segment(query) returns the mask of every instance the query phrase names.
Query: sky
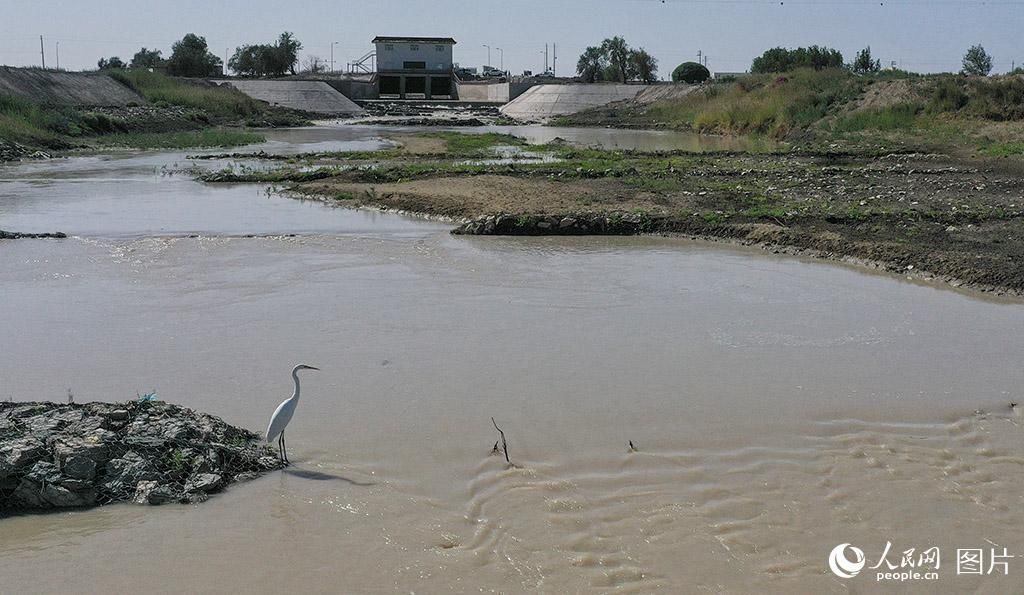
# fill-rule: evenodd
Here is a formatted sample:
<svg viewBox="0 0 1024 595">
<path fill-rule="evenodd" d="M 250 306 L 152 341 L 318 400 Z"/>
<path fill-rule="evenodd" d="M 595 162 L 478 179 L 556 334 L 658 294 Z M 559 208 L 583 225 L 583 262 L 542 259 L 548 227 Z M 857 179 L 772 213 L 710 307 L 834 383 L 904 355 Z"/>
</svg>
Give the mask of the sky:
<svg viewBox="0 0 1024 595">
<path fill-rule="evenodd" d="M 167 57 L 172 43 L 190 31 L 207 38 L 211 51 L 222 57 L 242 44 L 271 42 L 283 31 L 292 31 L 303 44 L 302 59 L 313 55 L 329 61 L 333 46 L 336 69 L 372 50 L 371 39 L 376 35 L 446 36 L 456 38 L 455 61 L 469 67 L 486 64 L 490 45 L 492 65 L 517 73 L 543 70 L 545 43 L 557 45 L 558 75 L 574 75 L 576 60 L 585 48 L 613 35 L 622 35 L 632 47 L 643 47 L 658 59 L 661 77 L 667 77 L 677 64 L 706 54 L 711 71 L 747 71 L 752 59 L 770 47 L 824 45 L 840 49 L 848 62 L 866 45 L 887 67 L 894 61 L 899 68 L 920 72 L 959 71 L 962 56 L 969 47 L 980 42 L 994 58 L 994 73 L 1024 64 L 1024 0 L 441 0 L 293 0 L 179 0 L 156 2 L 141 0 L 68 0 L 57 3 L 34 0 L 0 0 L 0 65 L 23 66 L 40 65 L 40 34 L 44 39 L 47 66 L 56 66 L 58 43 L 60 67 L 73 70 L 95 68 L 98 58 L 116 55 L 127 61 L 141 47 L 161 49 Z"/>
</svg>

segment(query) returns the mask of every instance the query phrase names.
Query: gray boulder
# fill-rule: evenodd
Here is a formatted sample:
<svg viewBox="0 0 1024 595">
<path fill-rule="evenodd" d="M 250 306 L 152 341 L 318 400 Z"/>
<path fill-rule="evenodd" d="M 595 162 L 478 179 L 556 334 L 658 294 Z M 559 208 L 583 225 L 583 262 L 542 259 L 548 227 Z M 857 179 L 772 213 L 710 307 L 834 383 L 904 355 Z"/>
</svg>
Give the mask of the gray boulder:
<svg viewBox="0 0 1024 595">
<path fill-rule="evenodd" d="M 73 456 L 65 460 L 61 471 L 70 478 L 81 480 L 92 480 L 95 476 L 97 466 L 97 462 L 90 458 L 82 456 Z"/>
<path fill-rule="evenodd" d="M 47 457 L 49 453 L 43 444 L 31 438 L 27 438 L 6 443 L 0 443 L 0 480 L 20 471 Z"/>
<path fill-rule="evenodd" d="M 106 464 L 104 477 L 103 490 L 111 495 L 112 499 L 124 499 L 136 493 L 137 485 L 142 481 L 149 481 L 157 479 L 157 474 L 150 464 L 140 455 L 133 451 L 129 451 L 119 458 L 113 459 Z"/>
<path fill-rule="evenodd" d="M 222 475 L 211 473 L 200 473 L 193 476 L 186 482 L 185 489 L 185 493 L 195 493 L 200 492 L 207 493 L 217 491 L 221 487 L 223 480 Z"/>
<path fill-rule="evenodd" d="M 42 461 L 36 463 L 22 479 L 12 496 L 14 500 L 27 507 L 38 508 L 57 508 L 90 506 L 96 504 L 96 491 L 92 487 L 90 483 L 64 478 L 53 463 Z"/>
<path fill-rule="evenodd" d="M 139 482 L 134 493 L 133 501 L 138 504 L 143 504 L 158 505 L 166 503 L 181 501 L 181 495 L 169 486 L 162 485 L 156 481 L 149 480 Z"/>
</svg>

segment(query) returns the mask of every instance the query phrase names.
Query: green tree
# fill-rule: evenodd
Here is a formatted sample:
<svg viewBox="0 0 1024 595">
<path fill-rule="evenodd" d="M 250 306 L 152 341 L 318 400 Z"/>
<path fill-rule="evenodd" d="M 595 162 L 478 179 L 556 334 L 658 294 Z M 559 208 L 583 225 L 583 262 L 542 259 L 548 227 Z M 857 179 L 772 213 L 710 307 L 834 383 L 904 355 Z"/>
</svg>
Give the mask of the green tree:
<svg viewBox="0 0 1024 595">
<path fill-rule="evenodd" d="M 117 56 L 115 56 L 108 58 L 102 58 L 98 61 L 97 66 L 99 70 L 104 70 L 125 69 L 126 67 L 125 63 Z"/>
<path fill-rule="evenodd" d="M 298 62 L 298 51 L 302 48 L 302 44 L 289 31 L 281 34 L 276 44 L 263 44 L 242 46 L 237 48 L 233 56 L 229 59 L 228 66 L 237 73 L 243 76 L 261 77 L 266 76 L 280 76 L 288 72 L 295 74 L 295 68 Z"/>
<path fill-rule="evenodd" d="M 621 82 L 626 82 L 630 80 L 632 72 L 631 51 L 624 38 L 615 35 L 614 37 L 604 40 L 601 47 L 607 58 L 609 64 L 615 74 L 614 80 Z"/>
<path fill-rule="evenodd" d="M 751 68 L 751 72 L 762 73 L 783 72 L 799 68 L 811 68 L 818 70 L 829 68 L 842 68 L 844 61 L 841 53 L 837 50 L 821 46 L 811 46 L 807 48 L 788 49 L 780 47 L 769 49 L 760 56 L 754 59 Z"/>
<path fill-rule="evenodd" d="M 881 71 L 881 62 L 877 59 L 873 59 L 870 46 L 858 51 L 850 70 L 857 73 L 872 73 Z"/>
<path fill-rule="evenodd" d="M 158 66 L 162 60 L 161 56 L 162 52 L 159 50 L 149 50 L 145 47 L 143 47 L 132 57 L 130 64 L 130 68 L 152 68 Z"/>
<path fill-rule="evenodd" d="M 602 48 L 598 46 L 591 46 L 586 49 L 579 59 L 577 65 L 577 73 L 586 83 L 594 83 L 602 79 L 607 66 L 607 58 Z"/>
<path fill-rule="evenodd" d="M 204 37 L 189 33 L 173 44 L 171 57 L 167 60 L 168 73 L 175 76 L 194 77 L 201 77 L 215 75 L 222 61 L 216 56 L 208 51 L 207 43 Z"/>
<path fill-rule="evenodd" d="M 265 76 L 267 72 L 265 69 L 267 62 L 265 55 L 270 46 L 264 45 L 246 45 L 237 48 L 228 62 L 229 68 L 237 74 L 242 76 L 257 77 Z"/>
<path fill-rule="evenodd" d="M 962 73 L 969 75 L 987 76 L 991 72 L 993 64 L 992 58 L 985 50 L 982 45 L 979 44 L 972 47 L 967 51 L 962 60 Z"/>
<path fill-rule="evenodd" d="M 672 74 L 672 80 L 675 82 L 683 82 L 691 84 L 698 84 L 710 79 L 710 72 L 706 67 L 696 62 L 685 62 L 676 67 Z"/>
<path fill-rule="evenodd" d="M 657 81 L 658 60 L 641 48 L 631 53 L 631 62 L 637 78 L 641 81 L 647 84 L 651 84 Z"/>
<path fill-rule="evenodd" d="M 295 38 L 293 33 L 285 31 L 279 36 L 276 48 L 276 56 L 277 64 L 274 66 L 283 66 L 282 71 L 286 69 L 290 71 L 292 75 L 296 74 L 295 68 L 298 62 L 298 52 L 303 48 L 302 43 Z"/>
</svg>

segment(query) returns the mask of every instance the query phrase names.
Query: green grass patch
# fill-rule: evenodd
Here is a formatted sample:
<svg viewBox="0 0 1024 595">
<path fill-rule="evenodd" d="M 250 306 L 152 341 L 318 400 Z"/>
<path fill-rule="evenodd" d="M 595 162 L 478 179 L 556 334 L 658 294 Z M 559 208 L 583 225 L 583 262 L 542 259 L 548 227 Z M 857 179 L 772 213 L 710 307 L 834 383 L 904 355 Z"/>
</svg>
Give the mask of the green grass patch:
<svg viewBox="0 0 1024 595">
<path fill-rule="evenodd" d="M 215 86 L 168 77 L 162 74 L 139 69 L 123 71 L 113 71 L 108 73 L 111 77 L 134 90 L 157 106 L 179 106 L 200 109 L 216 116 L 236 118 L 259 116 L 265 109 L 260 103 L 237 90 L 226 86 Z"/>
<path fill-rule="evenodd" d="M 448 153 L 458 156 L 476 156 L 490 154 L 497 146 L 528 146 L 525 140 L 511 135 L 498 133 L 466 134 L 455 132 L 426 132 L 420 134 L 421 137 L 438 138 L 445 141 Z"/>
<path fill-rule="evenodd" d="M 889 131 L 894 130 L 908 130 L 916 126 L 919 114 L 922 110 L 922 106 L 913 104 L 901 104 L 885 108 L 864 110 L 840 116 L 833 125 L 833 131 L 841 133 L 857 132 L 867 130 Z"/>
<path fill-rule="evenodd" d="M 1011 157 L 1024 155 L 1024 141 L 1016 141 L 1012 142 L 995 143 L 984 146 L 979 149 L 979 153 L 989 156 L 998 157 Z"/>
<path fill-rule="evenodd" d="M 646 111 L 650 119 L 678 127 L 691 128 L 702 132 L 723 133 L 757 133 L 779 138 L 795 128 L 808 126 L 825 116 L 833 106 L 851 99 L 861 92 L 865 81 L 840 70 L 799 70 L 779 75 L 761 75 L 744 77 L 729 85 L 714 85 L 681 98 L 654 104 Z"/>
<path fill-rule="evenodd" d="M 0 138 L 10 141 L 54 148 L 66 146 L 59 135 L 78 135 L 82 132 L 73 114 L 66 110 L 47 109 L 38 104 L 19 97 L 0 94 Z"/>
<path fill-rule="evenodd" d="M 256 133 L 239 130 L 217 129 L 210 130 L 160 133 L 117 133 L 104 135 L 95 139 L 101 144 L 107 146 L 120 146 L 144 149 L 166 149 L 212 147 L 232 147 L 257 143 L 265 141 L 265 137 Z"/>
</svg>

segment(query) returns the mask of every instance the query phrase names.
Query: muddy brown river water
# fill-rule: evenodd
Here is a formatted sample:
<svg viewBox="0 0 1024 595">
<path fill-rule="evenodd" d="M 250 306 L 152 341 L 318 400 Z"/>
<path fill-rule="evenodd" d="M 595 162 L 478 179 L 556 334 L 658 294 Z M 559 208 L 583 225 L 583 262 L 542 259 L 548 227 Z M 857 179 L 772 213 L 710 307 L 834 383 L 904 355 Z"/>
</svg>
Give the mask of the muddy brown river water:
<svg viewBox="0 0 1024 595">
<path fill-rule="evenodd" d="M 142 153 L 0 167 L 0 229 L 68 232 L 71 239 L 0 242 L 0 400 L 62 400 L 70 387 L 77 401 L 127 399 L 154 389 L 163 400 L 214 413 L 231 423 L 262 431 L 276 404 L 291 393 L 290 367 L 301 360 L 324 369 L 304 376 L 302 400 L 288 433 L 293 468 L 233 487 L 200 506 L 125 506 L 0 519 L 0 593 L 249 592 L 788 592 L 1022 592 L 1024 586 L 1024 420 L 1008 404 L 1023 398 L 1024 306 L 853 268 L 674 238 L 498 238 L 448 235 L 449 224 L 285 199 L 257 186 L 206 187 L 163 172 L 182 161 L 183 153 Z M 300 150 L 304 143 L 373 144 L 375 131 L 284 133 L 270 144 Z M 829 570 L 829 553 L 846 542 L 864 551 L 863 571 L 845 580 Z M 491 453 L 493 415 L 508 435 L 512 469 Z M 957 550 L 981 550 L 982 574 L 962 572 Z M 881 572 L 921 571 L 921 578 L 877 578 Z M 939 564 L 920 561 L 923 551 L 939 547 Z"/>
</svg>

